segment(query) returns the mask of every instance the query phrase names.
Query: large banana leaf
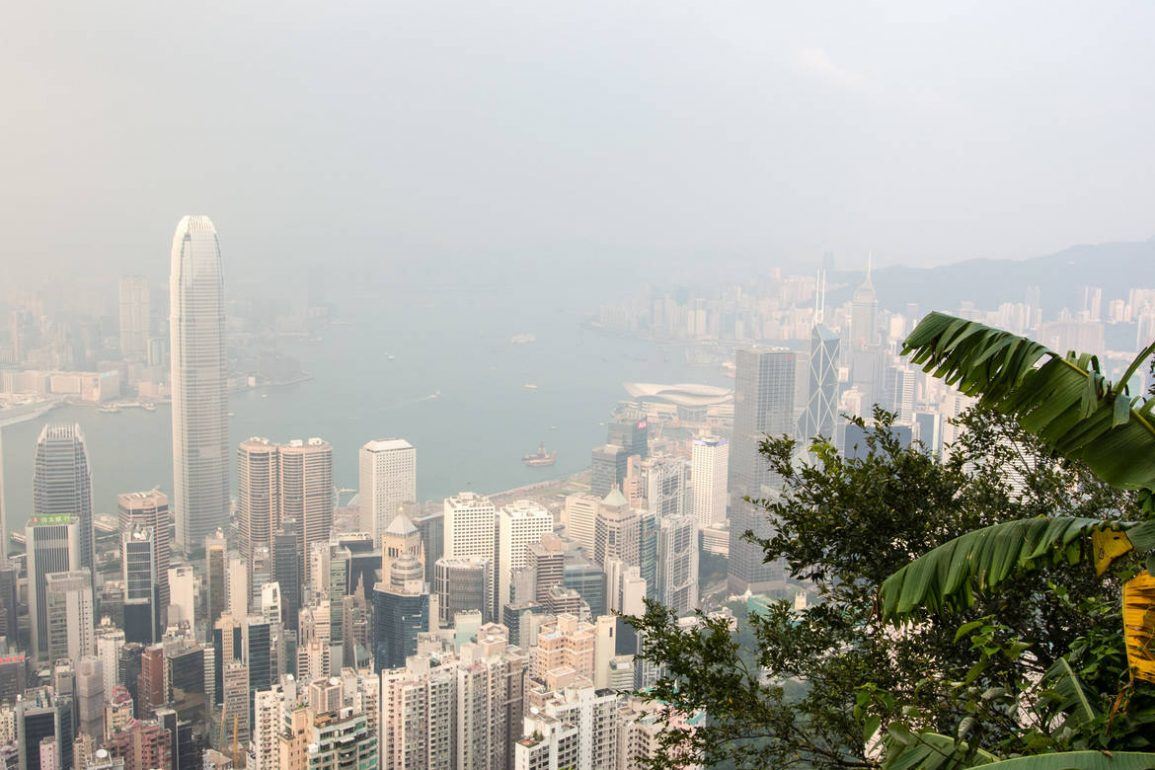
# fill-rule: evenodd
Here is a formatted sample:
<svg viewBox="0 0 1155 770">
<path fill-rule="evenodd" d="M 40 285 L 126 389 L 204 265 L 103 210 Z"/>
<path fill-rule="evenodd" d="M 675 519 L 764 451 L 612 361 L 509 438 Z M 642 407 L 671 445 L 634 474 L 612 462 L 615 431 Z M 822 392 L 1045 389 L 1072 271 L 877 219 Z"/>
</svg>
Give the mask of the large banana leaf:
<svg viewBox="0 0 1155 770">
<path fill-rule="evenodd" d="M 1065 657 L 1060 657 L 1048 670 L 1044 677 L 1044 684 L 1047 685 L 1046 696 L 1054 709 L 1065 715 L 1065 724 L 1073 728 L 1093 721 L 1099 716 L 1099 712 L 1080 680 Z"/>
<path fill-rule="evenodd" d="M 881 590 L 883 618 L 889 619 L 902 618 L 920 607 L 932 610 L 965 608 L 972 604 L 976 592 L 994 589 L 1017 572 L 1046 564 L 1063 562 L 1076 563 L 1085 556 L 1084 537 L 1097 530 L 1110 527 L 1146 533 L 1148 526 L 1114 525 L 1100 519 L 1077 517 L 1039 517 L 1000 523 L 967 533 L 944 544 L 921 556 L 886 579 Z"/>
<path fill-rule="evenodd" d="M 912 362 L 995 410 L 1015 417 L 1024 429 L 1040 438 L 1056 454 L 1083 462 L 1106 483 L 1126 489 L 1155 490 L 1155 426 L 1152 413 L 1155 399 L 1131 398 L 1125 386 L 1129 378 L 1155 349 L 1155 344 L 1140 353 L 1121 379 L 1122 386 L 1115 387 L 1101 374 L 1096 356 L 1071 352 L 1064 356 L 1032 340 L 971 321 L 935 312 L 925 317 L 904 343 L 904 354 L 910 355 Z"/>
<path fill-rule="evenodd" d="M 1141 752 L 1073 751 L 1028 756 L 982 764 L 983 770 L 1150 770 L 1155 767 L 1155 753 Z"/>
<path fill-rule="evenodd" d="M 901 728 L 892 728 L 884 738 L 885 758 L 882 764 L 882 770 L 960 770 L 999 761 L 996 756 L 982 749 L 971 751 L 967 743 L 938 733 L 926 732 L 915 733 Z"/>
</svg>

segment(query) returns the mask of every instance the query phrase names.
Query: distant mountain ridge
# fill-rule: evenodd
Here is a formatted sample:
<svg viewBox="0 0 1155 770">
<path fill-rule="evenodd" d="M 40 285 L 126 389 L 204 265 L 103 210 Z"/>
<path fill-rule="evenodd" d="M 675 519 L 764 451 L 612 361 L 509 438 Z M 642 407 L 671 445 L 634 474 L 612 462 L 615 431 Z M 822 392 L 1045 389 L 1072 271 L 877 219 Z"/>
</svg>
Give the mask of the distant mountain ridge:
<svg viewBox="0 0 1155 770">
<path fill-rule="evenodd" d="M 1062 307 L 1077 309 L 1081 306 L 1079 291 L 1083 285 L 1103 288 L 1104 313 L 1109 300 L 1125 296 L 1130 288 L 1155 286 L 1155 237 L 1144 241 L 1076 245 L 1053 254 L 1021 260 L 975 259 L 929 268 L 895 266 L 873 271 L 873 282 L 881 307 L 899 312 L 909 303 L 918 304 L 921 313 L 935 308 L 949 312 L 957 309 L 963 301 L 972 301 L 981 309 L 993 309 L 1004 302 L 1024 302 L 1026 286 L 1038 286 L 1045 318 L 1053 318 Z M 830 282 L 841 287 L 831 293 L 830 301 L 843 301 L 863 278 L 864 271 L 837 271 Z"/>
</svg>

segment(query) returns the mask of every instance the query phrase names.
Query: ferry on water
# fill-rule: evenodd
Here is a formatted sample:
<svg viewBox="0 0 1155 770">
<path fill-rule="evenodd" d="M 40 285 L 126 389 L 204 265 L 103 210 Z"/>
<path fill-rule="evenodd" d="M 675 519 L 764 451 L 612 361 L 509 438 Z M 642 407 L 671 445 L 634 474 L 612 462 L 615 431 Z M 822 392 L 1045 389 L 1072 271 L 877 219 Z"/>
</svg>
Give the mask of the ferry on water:
<svg viewBox="0 0 1155 770">
<path fill-rule="evenodd" d="M 530 467 L 542 467 L 551 466 L 555 464 L 557 456 L 557 451 L 546 451 L 543 441 L 539 446 L 537 452 L 523 456 L 523 463 Z"/>
</svg>

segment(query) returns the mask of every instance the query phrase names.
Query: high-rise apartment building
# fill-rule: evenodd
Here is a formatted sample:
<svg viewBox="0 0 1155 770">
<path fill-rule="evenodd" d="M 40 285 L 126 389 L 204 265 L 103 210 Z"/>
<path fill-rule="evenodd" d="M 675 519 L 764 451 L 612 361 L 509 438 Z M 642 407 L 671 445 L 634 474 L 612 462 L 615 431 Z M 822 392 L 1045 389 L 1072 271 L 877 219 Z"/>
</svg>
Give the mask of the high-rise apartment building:
<svg viewBox="0 0 1155 770">
<path fill-rule="evenodd" d="M 76 517 L 64 514 L 30 518 L 26 528 L 26 540 L 29 614 L 31 639 L 30 651 L 34 657 L 44 657 L 48 652 L 47 576 L 52 573 L 67 573 L 80 567 L 79 525 Z"/>
<path fill-rule="evenodd" d="M 167 496 L 158 490 L 121 494 L 117 496 L 119 520 L 119 528 L 122 535 L 140 528 L 152 529 L 157 575 L 158 597 L 158 609 L 162 625 L 167 621 L 167 609 L 171 599 L 171 590 L 169 582 L 169 570 L 171 558 L 171 539 L 172 519 Z M 185 618 L 191 622 L 193 618 Z"/>
<path fill-rule="evenodd" d="M 144 361 L 147 357 L 151 331 L 150 288 L 148 279 L 143 276 L 122 276 L 119 282 L 119 334 L 121 357 L 127 360 Z"/>
<path fill-rule="evenodd" d="M 727 491 L 727 482 L 729 463 L 729 442 L 725 439 L 715 436 L 704 436 L 693 441 L 691 452 L 691 487 L 692 501 L 691 508 L 699 528 L 706 528 L 726 520 L 728 496 Z"/>
<path fill-rule="evenodd" d="M 407 440 L 397 438 L 370 441 L 361 447 L 359 458 L 359 495 L 361 530 L 374 534 L 374 541 L 379 542 L 381 535 L 402 509 L 405 504 L 417 502 L 416 479 L 416 450 Z"/>
<path fill-rule="evenodd" d="M 497 595 L 492 617 L 498 617 L 502 607 L 510 601 L 510 586 L 514 571 L 526 566 L 529 545 L 541 542 L 542 536 L 553 531 L 553 518 L 551 513 L 538 503 L 527 500 L 519 500 L 501 508 L 497 514 Z"/>
<path fill-rule="evenodd" d="M 770 494 L 773 481 L 767 460 L 758 450 L 765 435 L 794 435 L 795 354 L 790 350 L 762 348 L 737 350 L 734 402 L 734 427 L 729 460 L 729 490 L 731 498 L 731 536 L 729 570 L 729 589 L 736 593 L 767 588 L 775 573 L 775 565 L 763 563 L 763 553 L 760 547 L 745 540 L 744 533 L 751 530 L 758 536 L 768 536 L 771 525 L 766 512 L 743 498 L 762 499 Z"/>
<path fill-rule="evenodd" d="M 48 424 L 42 429 L 37 443 L 33 484 L 33 515 L 40 517 L 59 515 L 69 515 L 77 518 L 80 558 L 78 566 L 90 569 L 90 576 L 95 576 L 92 491 L 90 466 L 84 437 L 78 424 Z"/>
<path fill-rule="evenodd" d="M 170 283 L 170 348 L 174 485 L 173 504 L 176 526 L 176 541 L 187 550 L 228 523 L 230 491 L 227 416 L 227 365 L 225 351 L 225 323 L 221 258 L 216 230 L 208 216 L 186 216 L 177 224 L 172 243 Z"/>
<path fill-rule="evenodd" d="M 423 652 L 407 659 L 404 667 L 381 671 L 381 745 L 380 770 L 455 770 L 457 758 L 457 661 L 450 653 Z"/>
</svg>

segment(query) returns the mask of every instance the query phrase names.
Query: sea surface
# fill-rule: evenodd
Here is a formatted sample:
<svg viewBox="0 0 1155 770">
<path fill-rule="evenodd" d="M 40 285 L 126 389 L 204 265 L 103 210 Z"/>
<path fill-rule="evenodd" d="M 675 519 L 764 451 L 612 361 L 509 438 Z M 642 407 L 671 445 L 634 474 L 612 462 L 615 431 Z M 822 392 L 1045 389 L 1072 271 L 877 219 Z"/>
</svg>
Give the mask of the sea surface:
<svg viewBox="0 0 1155 770">
<path fill-rule="evenodd" d="M 279 441 L 317 436 L 333 443 L 335 484 L 346 489 L 357 487 L 357 448 L 373 438 L 404 437 L 417 447 L 418 492 L 421 499 L 436 499 L 467 489 L 488 493 L 574 473 L 588 466 L 591 447 L 605 441 L 605 422 L 616 403 L 625 398 L 624 381 L 728 383 L 718 369 L 690 366 L 679 350 L 582 329 L 580 320 L 601 301 L 594 293 L 579 289 L 549 291 L 495 287 L 410 286 L 344 289 L 336 303 L 339 323 L 324 328 L 315 340 L 276 341 L 278 350 L 297 357 L 312 379 L 295 385 L 232 394 L 230 432 L 234 444 L 253 435 Z M 86 437 L 92 467 L 95 511 L 114 514 L 117 493 L 154 488 L 171 491 L 171 412 L 164 404 L 152 413 L 132 408 L 111 415 L 89 407 L 65 406 L 31 421 L 3 428 L 5 494 L 9 529 L 22 528 L 30 513 L 35 442 L 45 422 L 79 422 Z M 559 454 L 556 466 L 528 469 L 520 458 L 543 442 Z M 511 344 L 511 336 L 524 333 L 537 336 L 533 344 Z"/>
</svg>

